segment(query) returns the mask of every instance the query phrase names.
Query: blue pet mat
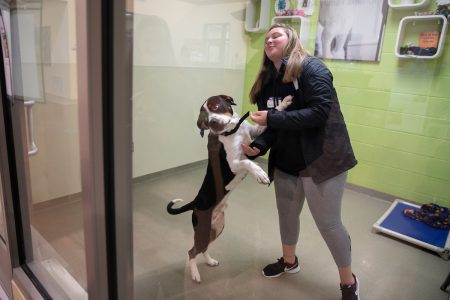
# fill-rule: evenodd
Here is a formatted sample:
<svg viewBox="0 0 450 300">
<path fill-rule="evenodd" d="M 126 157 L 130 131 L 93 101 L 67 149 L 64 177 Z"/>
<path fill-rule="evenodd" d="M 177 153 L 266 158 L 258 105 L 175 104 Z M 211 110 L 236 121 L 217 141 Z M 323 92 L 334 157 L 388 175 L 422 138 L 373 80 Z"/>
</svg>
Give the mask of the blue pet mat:
<svg viewBox="0 0 450 300">
<path fill-rule="evenodd" d="M 399 200 L 395 200 L 387 211 L 373 226 L 376 231 L 384 233 L 415 244 L 439 253 L 446 261 L 449 257 L 450 247 L 449 230 L 436 229 L 422 222 L 404 216 L 403 211 L 405 209 L 412 209 L 416 210 L 420 209 L 420 206 L 409 203 Z"/>
</svg>

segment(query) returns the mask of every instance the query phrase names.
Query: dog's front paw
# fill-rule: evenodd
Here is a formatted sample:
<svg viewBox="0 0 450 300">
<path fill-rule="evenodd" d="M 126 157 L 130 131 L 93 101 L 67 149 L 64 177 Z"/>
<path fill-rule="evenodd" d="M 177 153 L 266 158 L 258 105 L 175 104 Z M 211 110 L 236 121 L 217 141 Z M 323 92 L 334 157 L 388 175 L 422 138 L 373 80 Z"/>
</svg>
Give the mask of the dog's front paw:
<svg viewBox="0 0 450 300">
<path fill-rule="evenodd" d="M 225 189 L 227 191 L 231 191 L 233 189 L 233 185 L 231 183 L 227 185 L 226 184 Z"/>
<path fill-rule="evenodd" d="M 230 191 L 232 190 L 237 186 L 237 182 L 232 182 L 234 181 L 230 182 L 227 186 L 226 184 L 225 189 L 226 191 Z"/>
<path fill-rule="evenodd" d="M 270 180 L 269 177 L 265 171 L 261 169 L 257 172 L 256 172 L 255 176 L 258 183 L 263 184 L 270 184 Z"/>
<path fill-rule="evenodd" d="M 287 95 L 289 96 L 284 97 L 282 101 L 276 108 L 279 111 L 284 111 L 288 106 L 292 104 L 293 100 L 292 101 L 293 97 L 292 95 Z"/>
<path fill-rule="evenodd" d="M 237 187 L 238 184 L 245 178 L 247 173 L 246 172 L 243 172 L 235 174 L 235 177 L 225 186 L 225 190 L 228 191 L 230 191 Z"/>
</svg>

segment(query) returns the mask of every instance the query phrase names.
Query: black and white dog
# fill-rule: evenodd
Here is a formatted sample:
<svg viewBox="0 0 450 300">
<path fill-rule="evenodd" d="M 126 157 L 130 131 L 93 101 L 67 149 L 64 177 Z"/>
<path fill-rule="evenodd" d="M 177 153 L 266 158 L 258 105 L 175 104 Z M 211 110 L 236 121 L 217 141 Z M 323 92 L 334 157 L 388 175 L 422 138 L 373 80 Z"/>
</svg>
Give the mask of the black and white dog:
<svg viewBox="0 0 450 300">
<path fill-rule="evenodd" d="M 235 188 L 245 177 L 249 173 L 253 175 L 260 184 L 270 184 L 269 177 L 261 167 L 246 157 L 241 148 L 241 144 L 250 144 L 252 140 L 264 131 L 266 127 L 251 124 L 245 120 L 249 113 L 241 118 L 233 109 L 234 101 L 230 96 L 218 95 L 207 99 L 201 107 L 197 123 L 203 137 L 204 131 L 209 129 L 208 142 L 208 161 L 207 172 L 199 192 L 193 201 L 179 208 L 173 208 L 174 203 L 184 201 L 180 199 L 172 200 L 167 206 L 167 211 L 171 214 L 179 214 L 193 209 L 192 220 L 194 231 L 194 246 L 187 252 L 192 279 L 197 282 L 201 281 L 196 262 L 196 256 L 202 252 L 209 266 L 216 266 L 220 263 L 208 254 L 207 250 L 209 245 L 220 235 L 224 227 L 224 212 L 229 192 Z M 276 109 L 283 110 L 292 103 L 292 96 L 287 96 Z"/>
</svg>

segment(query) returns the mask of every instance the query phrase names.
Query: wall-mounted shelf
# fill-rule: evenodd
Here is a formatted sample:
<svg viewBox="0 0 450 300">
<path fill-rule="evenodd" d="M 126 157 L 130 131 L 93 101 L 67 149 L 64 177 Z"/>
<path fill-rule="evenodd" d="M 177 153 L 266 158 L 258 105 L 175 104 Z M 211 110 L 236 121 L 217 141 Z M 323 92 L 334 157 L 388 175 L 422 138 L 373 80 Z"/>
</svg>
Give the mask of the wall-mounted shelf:
<svg viewBox="0 0 450 300">
<path fill-rule="evenodd" d="M 405 17 L 400 21 L 395 48 L 395 53 L 397 57 L 402 58 L 435 59 L 442 53 L 442 49 L 445 42 L 448 21 L 446 17 L 442 15 L 427 15 L 425 16 L 409 16 Z M 439 32 L 439 40 L 437 46 L 437 50 L 435 54 L 430 56 L 422 55 L 404 54 L 400 53 L 400 48 L 409 43 L 419 46 L 419 36 L 421 32 Z"/>
<path fill-rule="evenodd" d="M 412 3 L 402 3 L 402 1 L 400 0 L 388 0 L 388 6 L 394 9 L 419 9 L 425 7 L 429 4 L 429 0 L 417 0 Z"/>
<path fill-rule="evenodd" d="M 309 24 L 309 20 L 307 17 L 299 16 L 275 16 L 272 20 L 272 24 L 279 23 L 287 23 L 293 26 L 297 31 L 299 35 L 300 40 L 305 49 L 308 45 Z M 295 28 L 297 26 L 292 23 L 299 23 L 298 28 Z"/>
<path fill-rule="evenodd" d="M 270 6 L 271 0 L 250 0 L 247 4 L 245 16 L 245 30 L 248 32 L 265 32 L 269 29 L 270 23 L 270 10 L 271 4 Z M 259 18 L 257 17 L 258 5 L 260 1 Z"/>
</svg>

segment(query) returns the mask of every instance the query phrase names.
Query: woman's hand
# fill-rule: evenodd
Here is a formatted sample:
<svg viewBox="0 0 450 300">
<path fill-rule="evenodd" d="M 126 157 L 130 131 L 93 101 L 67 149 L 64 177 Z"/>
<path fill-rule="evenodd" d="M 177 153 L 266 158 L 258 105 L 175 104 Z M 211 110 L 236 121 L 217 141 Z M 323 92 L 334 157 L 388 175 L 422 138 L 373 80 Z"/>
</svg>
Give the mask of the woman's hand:
<svg viewBox="0 0 450 300">
<path fill-rule="evenodd" d="M 255 112 L 251 112 L 250 114 L 250 118 L 252 119 L 252 121 L 259 125 L 263 126 L 267 126 L 267 111 L 259 111 Z"/>
<path fill-rule="evenodd" d="M 241 143 L 242 152 L 243 150 L 244 154 L 250 157 L 257 156 L 260 152 L 260 150 L 258 148 L 254 147 L 249 147 L 248 145 L 242 144 Z"/>
</svg>

